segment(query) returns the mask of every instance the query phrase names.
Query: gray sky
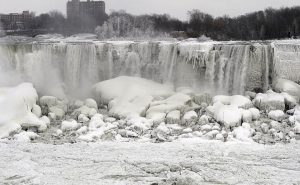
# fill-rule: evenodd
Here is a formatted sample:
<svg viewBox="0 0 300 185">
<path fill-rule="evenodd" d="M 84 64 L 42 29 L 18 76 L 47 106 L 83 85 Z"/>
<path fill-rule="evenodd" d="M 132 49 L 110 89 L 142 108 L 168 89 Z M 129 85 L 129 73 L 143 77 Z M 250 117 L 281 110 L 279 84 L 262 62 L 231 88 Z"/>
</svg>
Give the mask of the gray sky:
<svg viewBox="0 0 300 185">
<path fill-rule="evenodd" d="M 300 5 L 300 0 L 105 0 L 107 13 L 111 10 L 118 10 L 123 9 L 130 13 L 136 14 L 155 13 L 167 13 L 174 17 L 184 20 L 188 19 L 187 18 L 187 11 L 194 9 L 199 9 L 204 12 L 212 14 L 214 16 L 220 16 L 226 14 L 231 16 L 235 16 L 246 13 L 258 10 L 262 10 L 268 7 L 280 8 L 281 6 L 288 7 L 296 5 Z M 20 12 L 23 10 L 28 10 L 36 12 L 38 14 L 50 11 L 55 9 L 60 11 L 65 14 L 66 10 L 66 4 L 67 0 L 0 0 L 0 13 Z"/>
</svg>

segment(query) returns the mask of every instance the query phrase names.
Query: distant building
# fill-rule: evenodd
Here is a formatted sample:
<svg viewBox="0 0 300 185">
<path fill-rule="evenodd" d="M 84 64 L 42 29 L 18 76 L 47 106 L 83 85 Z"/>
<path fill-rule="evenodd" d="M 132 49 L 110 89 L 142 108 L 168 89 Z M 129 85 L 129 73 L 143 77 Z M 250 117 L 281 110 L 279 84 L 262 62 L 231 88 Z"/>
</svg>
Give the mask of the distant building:
<svg viewBox="0 0 300 185">
<path fill-rule="evenodd" d="M 99 23 L 103 23 L 106 17 L 105 8 L 105 2 L 103 1 L 93 1 L 89 0 L 82 2 L 79 0 L 73 0 L 67 2 L 67 18 L 72 21 L 78 22 L 79 21 L 84 21 L 84 22 L 92 20 L 93 21 Z"/>
<path fill-rule="evenodd" d="M 4 14 L 0 14 L 0 20 L 4 26 L 4 29 L 9 30 L 20 30 L 25 29 L 26 25 L 30 23 L 30 21 L 32 21 L 34 17 L 29 11 L 23 11 L 21 14 L 17 13 Z"/>
</svg>

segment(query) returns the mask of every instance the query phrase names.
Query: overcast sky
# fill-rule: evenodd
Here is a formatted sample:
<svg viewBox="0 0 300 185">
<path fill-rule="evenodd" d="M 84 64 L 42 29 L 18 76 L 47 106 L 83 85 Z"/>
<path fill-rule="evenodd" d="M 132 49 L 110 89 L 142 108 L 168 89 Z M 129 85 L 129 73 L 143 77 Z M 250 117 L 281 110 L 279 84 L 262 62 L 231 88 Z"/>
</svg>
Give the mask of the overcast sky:
<svg viewBox="0 0 300 185">
<path fill-rule="evenodd" d="M 204 12 L 212 14 L 214 16 L 220 16 L 226 14 L 231 16 L 235 16 L 246 13 L 258 10 L 262 10 L 268 7 L 280 8 L 281 7 L 288 7 L 296 5 L 300 5 L 300 0 L 105 0 L 107 13 L 111 10 L 118 10 L 123 9 L 130 13 L 136 14 L 155 13 L 167 13 L 174 17 L 184 20 L 188 19 L 187 18 L 187 11 L 194 9 L 199 9 Z M 38 14 L 51 11 L 49 10 L 58 10 L 66 14 L 66 2 L 69 0 L 0 0 L 0 13 L 20 12 L 23 10 L 28 10 L 36 12 Z"/>
</svg>

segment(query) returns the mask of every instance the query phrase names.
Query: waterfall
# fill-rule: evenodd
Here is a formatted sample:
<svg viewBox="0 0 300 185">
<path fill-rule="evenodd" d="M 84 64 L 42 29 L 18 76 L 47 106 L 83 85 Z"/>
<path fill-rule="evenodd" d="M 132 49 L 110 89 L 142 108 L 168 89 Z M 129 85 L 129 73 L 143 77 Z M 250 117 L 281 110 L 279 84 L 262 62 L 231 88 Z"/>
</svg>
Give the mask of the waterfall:
<svg viewBox="0 0 300 185">
<path fill-rule="evenodd" d="M 267 43 L 233 42 L 170 42 L 156 41 L 142 42 L 124 41 L 120 42 L 114 41 L 103 42 L 99 41 L 93 41 L 89 42 L 27 42 L 0 44 L 0 65 L 2 69 L 11 69 L 5 71 L 13 71 L 20 75 L 21 80 L 33 82 L 40 93 L 52 95 L 63 94 L 64 91 L 67 95 L 81 96 L 85 96 L 92 85 L 97 82 L 113 78 L 121 75 L 136 76 L 153 80 L 160 83 L 172 84 L 175 89 L 183 86 L 192 88 L 197 92 L 207 92 L 215 94 L 242 94 L 247 90 L 266 90 L 269 86 L 270 80 L 273 76 L 272 71 L 274 70 L 277 75 L 284 75 L 294 80 L 300 79 L 299 73 L 292 76 L 290 72 L 292 67 L 286 61 L 298 62 L 299 51 L 297 46 L 284 45 Z M 282 66 L 283 63 L 288 66 Z"/>
</svg>

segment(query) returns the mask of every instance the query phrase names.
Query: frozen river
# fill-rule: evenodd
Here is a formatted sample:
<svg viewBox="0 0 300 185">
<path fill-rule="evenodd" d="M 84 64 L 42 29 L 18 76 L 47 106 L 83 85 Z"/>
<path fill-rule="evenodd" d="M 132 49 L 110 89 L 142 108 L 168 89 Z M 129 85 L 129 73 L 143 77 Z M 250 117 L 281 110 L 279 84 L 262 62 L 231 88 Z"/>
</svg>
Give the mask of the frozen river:
<svg viewBox="0 0 300 185">
<path fill-rule="evenodd" d="M 1 150 L 0 155 L 0 184 L 62 184 L 66 185 L 77 184 L 92 185 L 99 184 L 118 184 L 127 185 L 141 184 L 145 185 L 164 184 L 176 185 L 183 184 L 189 185 L 198 184 L 291 184 L 300 185 L 300 142 L 284 145 L 279 144 L 272 146 L 268 146 L 256 144 L 212 142 L 208 141 L 186 139 L 169 143 L 153 144 L 155 143 L 130 142 L 114 142 L 84 143 L 57 145 L 49 145 L 41 143 L 30 143 L 26 144 L 22 143 L 1 142 L 0 145 Z"/>
</svg>

